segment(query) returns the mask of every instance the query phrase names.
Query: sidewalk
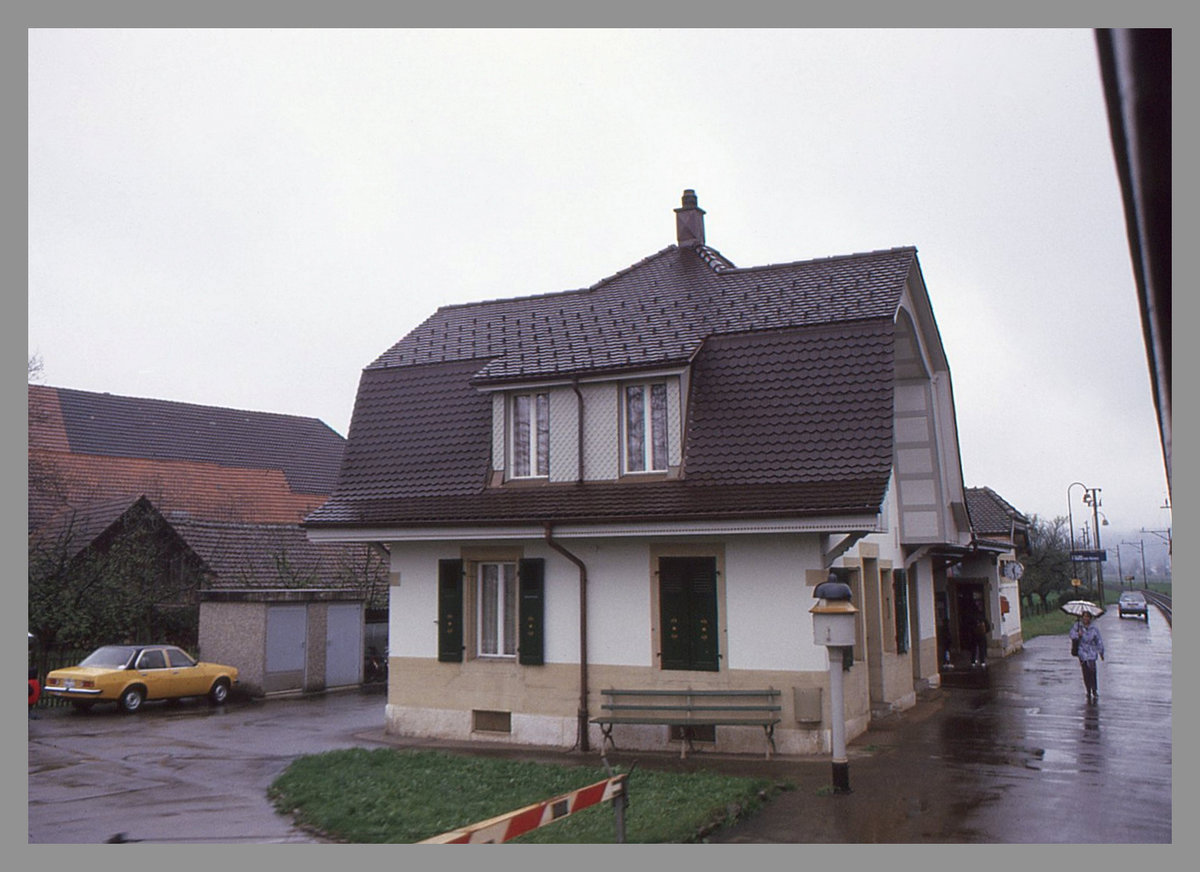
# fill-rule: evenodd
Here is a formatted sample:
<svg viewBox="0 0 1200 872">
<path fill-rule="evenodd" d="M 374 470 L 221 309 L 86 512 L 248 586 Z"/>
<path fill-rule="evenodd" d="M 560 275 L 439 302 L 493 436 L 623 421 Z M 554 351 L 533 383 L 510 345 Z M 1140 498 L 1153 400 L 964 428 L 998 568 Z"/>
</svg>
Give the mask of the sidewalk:
<svg viewBox="0 0 1200 872">
<path fill-rule="evenodd" d="M 711 841 L 729 843 L 1070 843 L 1075 844 L 1170 843 L 1172 839 L 1171 628 L 1156 613 L 1149 624 L 1104 619 L 1100 625 L 1107 645 L 1106 661 L 1100 667 L 1100 703 L 1087 703 L 1077 662 L 1066 654 L 1063 637 L 1039 637 L 1026 643 L 1025 650 L 973 673 L 959 674 L 950 685 L 923 694 L 914 708 L 877 722 L 848 746 L 851 794 L 835 796 L 821 789 L 831 783 L 831 762 L 781 761 L 778 772 L 796 782 L 797 790 L 776 795 L 761 813 L 713 836 Z"/>
</svg>

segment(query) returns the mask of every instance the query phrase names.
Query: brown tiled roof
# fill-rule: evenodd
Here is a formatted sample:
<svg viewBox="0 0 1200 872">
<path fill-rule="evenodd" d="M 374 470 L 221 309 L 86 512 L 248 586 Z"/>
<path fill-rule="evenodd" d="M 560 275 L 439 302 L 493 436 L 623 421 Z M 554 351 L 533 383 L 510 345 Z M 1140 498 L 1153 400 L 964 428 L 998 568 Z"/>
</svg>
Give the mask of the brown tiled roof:
<svg viewBox="0 0 1200 872">
<path fill-rule="evenodd" d="M 1014 525 L 1027 526 L 1029 522 L 1027 517 L 1016 509 L 989 487 L 965 488 L 966 502 L 973 532 L 978 535 L 1002 535 L 1007 539 L 1011 533 Z"/>
<path fill-rule="evenodd" d="M 876 317 L 894 318 L 902 289 L 915 260 L 915 248 L 905 248 L 796 263 L 750 268 L 713 268 L 712 259 L 693 248 L 671 246 L 584 291 L 444 307 L 372 363 L 372 368 L 479 359 L 478 382 L 525 380 L 541 376 L 628 369 L 689 361 L 709 335 L 793 327 Z"/>
<path fill-rule="evenodd" d="M 737 269 L 713 250 L 671 246 L 584 291 L 442 308 L 363 371 L 339 484 L 333 497 L 305 521 L 311 526 L 334 526 L 795 517 L 822 514 L 870 514 L 880 510 L 892 463 L 893 318 L 916 257 L 912 248 L 748 269 Z M 610 373 L 694 362 L 683 479 L 642 483 L 588 482 L 525 488 L 487 487 L 491 445 L 491 402 L 478 386 L 564 375 Z"/>
<path fill-rule="evenodd" d="M 214 575 L 205 586 L 207 590 L 268 588 L 301 589 L 307 587 L 330 589 L 361 590 L 368 594 L 375 593 L 380 606 L 385 605 L 387 578 L 384 562 L 379 553 L 369 551 L 366 545 L 318 544 L 311 543 L 298 524 L 238 524 L 175 518 L 170 521 L 178 534 L 206 564 Z"/>
<path fill-rule="evenodd" d="M 684 471 L 689 485 L 719 485 L 733 481 L 747 485 L 776 485 L 803 482 L 870 480 L 881 499 L 892 464 L 893 323 L 889 318 L 870 321 L 715 337 L 704 343 L 694 363 Z"/>
<path fill-rule="evenodd" d="M 198 517 L 229 521 L 296 523 L 323 501 L 333 488 L 346 440 L 316 419 L 140 399 L 33 385 L 29 387 L 29 528 L 37 528 L 65 505 L 81 507 L 132 493 L 145 494 L 164 511 L 186 511 Z"/>
<path fill-rule="evenodd" d="M 76 507 L 64 507 L 37 531 L 43 542 L 60 544 L 73 555 L 92 543 L 142 501 L 152 511 L 157 513 L 157 509 L 143 496 L 123 496 Z"/>
<path fill-rule="evenodd" d="M 386 607 L 387 573 L 382 554 L 362 544 L 313 544 L 298 523 L 264 524 L 201 521 L 176 513 L 166 517 L 144 496 L 112 499 L 75 508 L 63 509 L 37 532 L 44 541 L 57 547 L 60 542 L 72 555 L 87 547 L 139 505 L 154 513 L 202 563 L 207 573 L 204 589 L 295 589 L 313 587 L 362 591 L 371 606 Z"/>
</svg>

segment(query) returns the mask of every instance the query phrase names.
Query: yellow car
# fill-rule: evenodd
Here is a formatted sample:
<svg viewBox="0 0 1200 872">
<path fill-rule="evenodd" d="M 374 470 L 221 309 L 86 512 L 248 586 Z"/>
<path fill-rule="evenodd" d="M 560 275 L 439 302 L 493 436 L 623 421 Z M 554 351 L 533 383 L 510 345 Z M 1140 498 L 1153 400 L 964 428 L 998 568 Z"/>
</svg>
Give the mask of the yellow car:
<svg viewBox="0 0 1200 872">
<path fill-rule="evenodd" d="M 70 700 L 77 709 L 87 709 L 97 702 L 114 700 L 126 713 L 136 712 L 145 700 L 206 696 L 213 705 L 223 704 L 239 679 L 236 667 L 197 661 L 181 649 L 172 645 L 152 644 L 148 645 L 107 645 L 96 650 L 76 666 L 51 671 L 46 678 L 43 693 L 49 696 Z"/>
</svg>

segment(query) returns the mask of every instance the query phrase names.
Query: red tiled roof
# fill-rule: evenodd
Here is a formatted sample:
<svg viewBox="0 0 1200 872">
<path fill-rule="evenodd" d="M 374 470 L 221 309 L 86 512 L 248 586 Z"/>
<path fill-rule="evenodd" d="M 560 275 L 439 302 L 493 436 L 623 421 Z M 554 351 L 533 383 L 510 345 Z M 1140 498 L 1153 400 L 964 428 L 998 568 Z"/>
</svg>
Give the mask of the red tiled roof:
<svg viewBox="0 0 1200 872">
<path fill-rule="evenodd" d="M 131 494 L 145 494 L 164 512 L 187 512 L 197 517 L 228 521 L 297 523 L 332 491 L 346 440 L 316 419 L 127 397 L 29 385 L 29 524 L 33 530 L 66 504 L 77 508 Z"/>
</svg>

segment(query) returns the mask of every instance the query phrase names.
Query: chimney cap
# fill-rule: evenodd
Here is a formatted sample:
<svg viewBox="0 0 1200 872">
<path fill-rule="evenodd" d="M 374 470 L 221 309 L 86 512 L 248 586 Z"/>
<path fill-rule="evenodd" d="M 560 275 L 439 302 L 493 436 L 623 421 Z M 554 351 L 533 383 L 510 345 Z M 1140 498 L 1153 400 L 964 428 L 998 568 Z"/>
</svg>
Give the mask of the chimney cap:
<svg viewBox="0 0 1200 872">
<path fill-rule="evenodd" d="M 698 207 L 698 200 L 694 189 L 685 189 L 682 196 L 682 206 L 675 209 L 676 216 L 677 243 L 681 246 L 705 245 L 704 219 L 705 211 Z"/>
</svg>

